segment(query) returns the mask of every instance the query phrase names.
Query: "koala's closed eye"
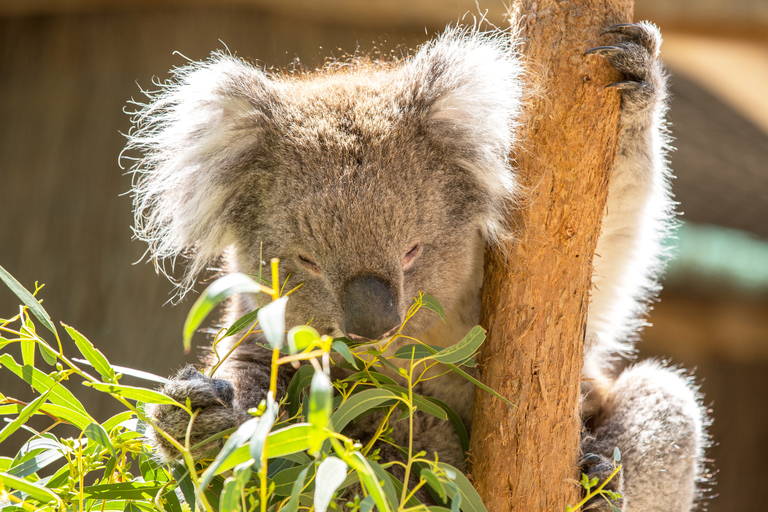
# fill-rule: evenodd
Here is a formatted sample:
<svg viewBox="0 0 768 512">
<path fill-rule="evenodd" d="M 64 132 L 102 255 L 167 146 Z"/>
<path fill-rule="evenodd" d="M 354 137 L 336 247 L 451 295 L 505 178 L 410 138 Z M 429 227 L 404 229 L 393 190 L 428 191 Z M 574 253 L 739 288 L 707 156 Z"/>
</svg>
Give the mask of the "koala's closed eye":
<svg viewBox="0 0 768 512">
<path fill-rule="evenodd" d="M 420 242 L 415 242 L 410 246 L 408 250 L 403 257 L 403 261 L 402 266 L 403 270 L 407 270 L 411 268 L 422 251 L 422 246 Z"/>
<path fill-rule="evenodd" d="M 314 274 L 319 275 L 322 273 L 322 269 L 320 267 L 313 259 L 306 255 L 301 253 L 297 253 L 296 257 L 301 266 L 308 270 Z"/>
</svg>

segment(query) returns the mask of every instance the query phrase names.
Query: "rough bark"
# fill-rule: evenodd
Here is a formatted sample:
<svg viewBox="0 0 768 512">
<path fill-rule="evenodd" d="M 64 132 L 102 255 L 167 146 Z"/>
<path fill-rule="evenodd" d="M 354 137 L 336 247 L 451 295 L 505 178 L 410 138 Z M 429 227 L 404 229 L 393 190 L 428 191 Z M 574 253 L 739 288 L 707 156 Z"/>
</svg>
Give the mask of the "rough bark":
<svg viewBox="0 0 768 512">
<path fill-rule="evenodd" d="M 583 347 L 594 251 L 598 239 L 619 133 L 619 94 L 603 86 L 620 78 L 601 58 L 582 56 L 586 49 L 606 43 L 599 33 L 607 26 L 632 20 L 632 0 L 597 1 L 522 0 L 515 3 L 513 20 L 518 20 L 531 93 L 528 98 L 519 130 L 520 145 L 512 156 L 522 191 L 519 206 L 512 219 L 514 239 L 486 252 L 481 322 L 489 333 L 477 361 L 481 380 L 517 405 L 511 408 L 489 394 L 477 391 L 475 395 L 471 449 L 473 479 L 490 512 L 563 511 L 580 498 L 576 478 L 580 435 L 579 400 Z"/>
</svg>

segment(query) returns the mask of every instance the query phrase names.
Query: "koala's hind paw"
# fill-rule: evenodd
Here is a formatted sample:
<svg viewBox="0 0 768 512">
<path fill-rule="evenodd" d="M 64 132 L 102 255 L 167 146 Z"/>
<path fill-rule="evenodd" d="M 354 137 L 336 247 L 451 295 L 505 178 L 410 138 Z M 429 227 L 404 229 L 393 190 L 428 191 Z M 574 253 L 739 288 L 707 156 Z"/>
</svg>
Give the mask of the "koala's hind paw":
<svg viewBox="0 0 768 512">
<path fill-rule="evenodd" d="M 613 473 L 615 468 L 613 460 L 598 454 L 588 453 L 583 456 L 579 462 L 581 473 L 586 475 L 590 480 L 596 477 L 598 481 L 597 485 L 591 488 L 594 490 L 605 482 Z M 588 501 L 584 506 L 584 510 L 591 510 L 599 512 L 612 512 L 611 504 L 619 510 L 624 510 L 624 499 L 609 500 L 609 498 L 603 495 L 597 495 Z M 623 490 L 623 475 L 621 470 L 602 488 L 604 490 L 622 494 Z"/>
<path fill-rule="evenodd" d="M 238 425 L 238 417 L 233 408 L 234 388 L 228 381 L 208 378 L 193 366 L 187 366 L 167 382 L 163 388 L 163 393 L 184 405 L 189 398 L 192 411 L 201 410 L 195 418 L 190 435 L 190 447 L 194 446 L 215 434 Z M 153 404 L 147 407 L 146 412 L 156 425 L 183 445 L 185 440 L 190 420 L 190 416 L 184 410 L 172 405 Z M 149 442 L 155 449 L 157 456 L 166 462 L 178 458 L 179 453 L 170 442 L 152 428 L 148 428 L 146 435 Z M 217 446 L 217 442 L 212 442 L 193 451 L 193 457 L 200 458 L 209 450 Z"/>
<path fill-rule="evenodd" d="M 663 98 L 665 87 L 665 76 L 658 56 L 661 43 L 661 34 L 655 26 L 649 23 L 644 22 L 636 24 L 620 24 L 609 27 L 601 34 L 615 34 L 621 36 L 621 40 L 610 46 L 600 46 L 586 50 L 585 55 L 603 55 L 613 67 L 624 75 L 624 80 L 607 85 L 606 87 L 618 89 L 622 92 L 622 105 L 623 123 L 631 122 L 635 116 L 649 109 Z"/>
</svg>

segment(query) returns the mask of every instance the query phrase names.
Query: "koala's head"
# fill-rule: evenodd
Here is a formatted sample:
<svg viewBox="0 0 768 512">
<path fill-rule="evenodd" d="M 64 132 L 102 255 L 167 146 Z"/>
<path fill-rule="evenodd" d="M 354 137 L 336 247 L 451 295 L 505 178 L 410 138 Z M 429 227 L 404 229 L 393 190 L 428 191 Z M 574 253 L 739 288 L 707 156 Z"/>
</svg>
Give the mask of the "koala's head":
<svg viewBox="0 0 768 512">
<path fill-rule="evenodd" d="M 185 255 L 191 259 L 181 290 L 187 290 L 201 271 L 228 248 L 230 268 L 257 274 L 262 259 L 280 258 L 281 279 L 289 277 L 287 289 L 303 283 L 288 302 L 287 321 L 291 325 L 309 322 L 322 332 L 364 339 L 381 339 L 400 324 L 418 291 L 434 294 L 449 314 L 473 279 L 484 243 L 499 236 L 514 185 L 507 161 L 513 141 L 514 117 L 519 106 L 519 68 L 505 39 L 454 29 L 419 50 L 412 58 L 396 63 L 353 62 L 317 73 L 299 76 L 271 76 L 233 56 L 216 53 L 209 60 L 178 69 L 169 83 L 136 115 L 128 147 L 141 150 L 145 157 L 135 165 L 134 199 L 137 237 L 148 241 L 154 261 Z"/>
</svg>

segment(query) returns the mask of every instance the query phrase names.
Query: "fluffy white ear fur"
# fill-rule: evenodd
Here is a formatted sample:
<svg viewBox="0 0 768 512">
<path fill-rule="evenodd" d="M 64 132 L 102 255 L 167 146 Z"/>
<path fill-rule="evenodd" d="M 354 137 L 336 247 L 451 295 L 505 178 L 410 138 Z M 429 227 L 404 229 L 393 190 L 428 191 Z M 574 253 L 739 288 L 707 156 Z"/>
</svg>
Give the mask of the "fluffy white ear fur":
<svg viewBox="0 0 768 512">
<path fill-rule="evenodd" d="M 190 260 L 183 282 L 178 283 L 180 296 L 192 287 L 195 277 L 217 258 L 232 241 L 226 222 L 227 201 L 237 189 L 237 178 L 228 171 L 242 164 L 242 156 L 258 146 L 260 126 L 269 115 L 263 107 L 276 101 L 278 85 L 267 78 L 262 71 L 232 56 L 218 52 L 204 62 L 195 62 L 173 71 L 173 79 L 161 84 L 158 91 L 147 94 L 149 101 L 133 117 L 134 126 L 128 137 L 127 150 L 137 149 L 145 156 L 133 166 L 134 184 L 135 237 L 148 242 L 150 256 L 159 271 L 165 272 L 163 264 L 181 254 L 189 256 Z"/>
<path fill-rule="evenodd" d="M 465 155 L 462 165 L 474 174 L 493 205 L 494 216 L 486 221 L 486 234 L 492 242 L 505 232 L 503 217 L 516 190 L 509 158 L 515 140 L 514 135 L 522 98 L 521 65 L 509 32 L 479 32 L 472 29 L 450 27 L 438 38 L 423 46 L 403 69 L 405 79 L 413 84 L 415 101 L 428 108 L 433 127 L 439 137 L 459 147 Z"/>
</svg>

